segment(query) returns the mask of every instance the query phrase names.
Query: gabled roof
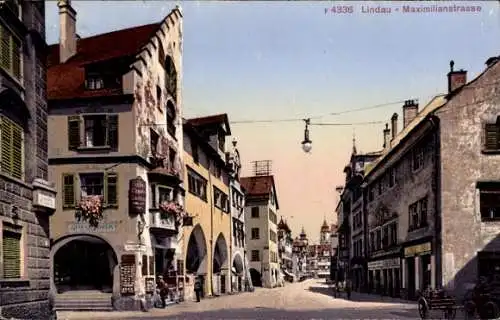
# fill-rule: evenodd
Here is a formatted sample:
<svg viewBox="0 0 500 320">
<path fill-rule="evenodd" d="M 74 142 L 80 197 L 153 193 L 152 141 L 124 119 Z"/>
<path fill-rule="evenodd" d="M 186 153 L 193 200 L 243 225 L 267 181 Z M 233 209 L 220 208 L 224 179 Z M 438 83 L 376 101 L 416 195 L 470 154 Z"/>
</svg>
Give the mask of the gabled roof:
<svg viewBox="0 0 500 320">
<path fill-rule="evenodd" d="M 77 40 L 77 53 L 65 63 L 59 63 L 59 44 L 54 44 L 50 46 L 47 60 L 48 65 L 47 74 L 47 85 L 48 99 L 52 100 L 81 98 L 97 96 L 116 95 L 122 94 L 120 89 L 109 90 L 109 89 L 86 91 L 84 86 L 85 82 L 85 66 L 92 63 L 125 57 L 133 57 L 140 52 L 141 48 L 145 45 L 160 27 L 160 23 L 155 23 L 111 32 Z"/>
<path fill-rule="evenodd" d="M 224 125 L 226 135 L 230 135 L 231 133 L 228 117 L 228 116 L 225 112 L 224 114 L 220 114 L 202 117 L 188 119 L 187 122 L 193 126 L 198 127 L 210 126 L 217 125 Z"/>
<path fill-rule="evenodd" d="M 432 113 L 444 105 L 447 101 L 445 93 L 434 97 L 428 103 L 416 116 L 406 127 L 397 134 L 393 141 L 391 141 L 391 146 L 374 162 L 370 166 L 366 168 L 365 179 L 372 175 L 384 160 L 389 158 L 392 153 L 394 149 L 398 148 L 401 142 L 421 123 Z"/>
<path fill-rule="evenodd" d="M 240 178 L 240 183 L 245 189 L 248 197 L 269 197 L 274 192 L 276 203 L 276 207 L 279 208 L 275 185 L 274 178 L 271 174 L 267 176 L 260 176 L 244 177 Z"/>
</svg>

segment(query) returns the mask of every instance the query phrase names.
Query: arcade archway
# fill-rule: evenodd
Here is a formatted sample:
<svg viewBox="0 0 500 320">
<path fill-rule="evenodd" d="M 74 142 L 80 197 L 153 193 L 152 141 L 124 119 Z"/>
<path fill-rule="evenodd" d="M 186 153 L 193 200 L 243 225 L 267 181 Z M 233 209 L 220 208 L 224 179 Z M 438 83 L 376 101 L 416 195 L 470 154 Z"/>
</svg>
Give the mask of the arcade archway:
<svg viewBox="0 0 500 320">
<path fill-rule="evenodd" d="M 186 256 L 186 270 L 188 273 L 202 275 L 207 273 L 207 249 L 205 237 L 202 228 L 198 223 L 193 229 L 189 238 Z"/>
<path fill-rule="evenodd" d="M 95 236 L 85 235 L 81 235 L 65 239 L 56 250 L 53 257 L 53 269 L 54 283 L 58 292 L 62 292 L 74 290 L 99 290 L 105 292 L 112 292 L 113 284 L 113 273 L 114 269 L 117 264 L 117 257 L 112 247 L 104 240 Z"/>
<path fill-rule="evenodd" d="M 228 251 L 226 242 L 224 236 L 220 233 L 215 243 L 214 253 L 213 258 L 213 273 L 215 274 L 220 273 L 223 269 L 227 269 Z"/>
</svg>

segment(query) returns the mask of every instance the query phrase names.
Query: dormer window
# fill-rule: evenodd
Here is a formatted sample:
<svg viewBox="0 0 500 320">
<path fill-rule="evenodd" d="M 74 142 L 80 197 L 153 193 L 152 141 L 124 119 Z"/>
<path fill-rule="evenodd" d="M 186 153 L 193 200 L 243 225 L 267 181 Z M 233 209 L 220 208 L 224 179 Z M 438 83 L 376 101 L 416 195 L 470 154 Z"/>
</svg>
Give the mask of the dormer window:
<svg viewBox="0 0 500 320">
<path fill-rule="evenodd" d="M 86 89 L 91 90 L 99 90 L 104 88 L 104 81 L 102 77 L 98 75 L 94 74 L 88 74 L 85 82 L 86 88 Z"/>
</svg>

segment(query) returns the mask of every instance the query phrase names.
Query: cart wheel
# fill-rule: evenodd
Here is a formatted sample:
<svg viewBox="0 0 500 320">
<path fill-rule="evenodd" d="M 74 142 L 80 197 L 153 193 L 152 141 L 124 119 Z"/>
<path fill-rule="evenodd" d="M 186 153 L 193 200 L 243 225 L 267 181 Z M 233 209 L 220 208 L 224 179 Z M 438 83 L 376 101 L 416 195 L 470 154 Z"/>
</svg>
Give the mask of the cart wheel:
<svg viewBox="0 0 500 320">
<path fill-rule="evenodd" d="M 453 320 L 455 318 L 456 314 L 456 309 L 454 308 L 449 308 L 444 310 L 444 319 Z"/>
<path fill-rule="evenodd" d="M 480 313 L 480 318 L 483 319 L 487 320 L 491 319 L 495 319 L 499 317 L 500 313 L 498 305 L 494 302 L 493 301 L 489 301 L 481 308 Z"/>
<path fill-rule="evenodd" d="M 428 319 L 429 313 L 427 303 L 424 298 L 420 298 L 418 301 L 418 308 L 421 319 Z"/>
<path fill-rule="evenodd" d="M 465 318 L 467 320 L 471 320 L 475 318 L 476 310 L 476 304 L 472 301 L 468 301 L 464 304 L 464 308 Z"/>
</svg>

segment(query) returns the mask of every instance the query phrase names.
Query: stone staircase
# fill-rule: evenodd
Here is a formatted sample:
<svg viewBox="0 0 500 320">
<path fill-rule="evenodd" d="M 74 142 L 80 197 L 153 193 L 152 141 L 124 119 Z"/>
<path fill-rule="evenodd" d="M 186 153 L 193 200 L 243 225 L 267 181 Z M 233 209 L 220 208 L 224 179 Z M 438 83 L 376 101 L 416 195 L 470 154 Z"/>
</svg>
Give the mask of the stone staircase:
<svg viewBox="0 0 500 320">
<path fill-rule="evenodd" d="M 67 292 L 61 294 L 57 294 L 55 298 L 55 310 L 58 311 L 112 311 L 113 309 L 111 301 L 111 294 L 98 291 L 94 291 L 90 290 L 88 291 L 81 290 L 77 291 L 73 291 Z"/>
</svg>

